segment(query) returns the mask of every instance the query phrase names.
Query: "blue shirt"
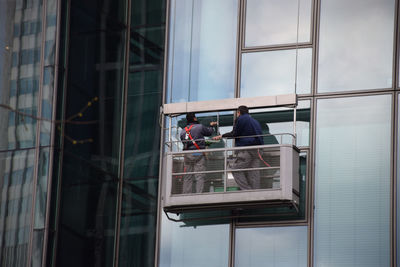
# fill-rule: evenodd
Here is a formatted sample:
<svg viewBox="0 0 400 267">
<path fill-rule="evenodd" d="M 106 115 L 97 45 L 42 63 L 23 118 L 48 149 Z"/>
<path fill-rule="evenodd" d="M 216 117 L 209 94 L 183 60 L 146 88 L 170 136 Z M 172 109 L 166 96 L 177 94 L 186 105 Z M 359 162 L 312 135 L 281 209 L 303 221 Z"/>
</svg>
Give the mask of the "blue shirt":
<svg viewBox="0 0 400 267">
<path fill-rule="evenodd" d="M 243 114 L 236 119 L 234 127 L 232 132 L 223 135 L 223 137 L 233 137 L 248 136 L 261 135 L 263 134 L 259 122 L 253 118 L 248 114 Z M 236 138 L 236 143 L 235 141 L 236 146 L 243 146 L 262 145 L 264 144 L 262 135 L 257 137 L 252 137 Z"/>
</svg>

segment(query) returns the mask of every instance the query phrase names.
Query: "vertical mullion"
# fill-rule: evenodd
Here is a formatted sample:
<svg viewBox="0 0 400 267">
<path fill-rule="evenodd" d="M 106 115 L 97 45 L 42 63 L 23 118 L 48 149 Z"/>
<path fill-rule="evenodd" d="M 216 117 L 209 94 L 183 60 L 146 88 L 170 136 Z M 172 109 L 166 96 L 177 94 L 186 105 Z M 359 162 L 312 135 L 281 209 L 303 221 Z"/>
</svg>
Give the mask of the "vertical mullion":
<svg viewBox="0 0 400 267">
<path fill-rule="evenodd" d="M 120 237 L 120 230 L 122 207 L 123 187 L 124 165 L 125 142 L 126 136 L 126 128 L 127 106 L 128 87 L 129 77 L 129 57 L 130 47 L 131 15 L 131 0 L 126 0 L 126 17 L 125 50 L 124 78 L 123 84 L 122 103 L 121 133 L 120 146 L 119 169 L 118 181 L 119 180 L 117 195 L 117 200 L 115 233 L 114 256 L 114 260 L 113 267 L 119 267 L 119 259 Z"/>
<path fill-rule="evenodd" d="M 67 86 L 68 82 L 69 51 L 70 29 L 70 25 L 68 24 L 70 21 L 71 0 L 67 0 L 62 8 L 60 4 L 59 10 L 60 18 L 57 19 L 61 29 L 61 11 L 64 7 L 64 10 L 65 17 L 63 17 L 63 32 L 65 40 L 63 46 L 63 78 L 62 89 L 61 108 L 56 108 L 60 111 L 59 134 L 60 138 L 58 146 L 59 146 L 59 152 L 57 175 L 54 179 L 58 179 L 57 182 L 57 186 L 55 195 L 56 199 L 52 201 L 56 202 L 54 215 L 55 217 L 54 228 L 55 226 L 54 232 L 52 254 L 51 259 L 48 263 L 55 267 L 57 256 L 58 236 L 60 205 L 60 198 L 63 174 L 62 168 L 63 170 L 64 144 L 65 119 L 66 109 L 66 99 L 68 88 Z M 58 82 L 56 79 L 55 81 L 57 84 Z M 58 64 L 57 60 L 55 64 Z M 55 101 L 59 103 L 57 99 Z M 56 175 L 51 173 L 50 175 Z M 57 37 L 61 39 L 61 37 Z"/>
<path fill-rule="evenodd" d="M 37 98 L 37 110 L 36 131 L 35 150 L 34 163 L 32 185 L 32 201 L 31 205 L 30 226 L 30 231 L 28 245 L 27 257 L 26 266 L 29 267 L 31 266 L 33 245 L 35 218 L 36 196 L 37 192 L 38 172 L 39 168 L 38 168 L 40 152 L 40 139 L 41 119 L 43 86 L 44 68 L 44 62 L 45 58 L 44 55 L 45 51 L 46 35 L 47 20 L 46 15 L 47 0 L 42 0 L 41 15 L 42 24 L 41 25 L 41 40 L 40 65 L 39 84 L 39 88 Z"/>
<path fill-rule="evenodd" d="M 313 15 L 313 20 L 314 28 L 313 26 L 312 53 L 312 68 L 311 93 L 313 96 L 317 94 L 318 80 L 318 68 L 319 52 L 319 48 L 320 26 L 320 11 L 321 1 L 323 0 L 314 0 L 313 3 L 313 11 L 314 17 Z"/>
<path fill-rule="evenodd" d="M 51 125 L 49 159 L 49 165 L 47 186 L 46 209 L 45 227 L 43 247 L 42 260 L 42 266 L 46 266 L 47 251 L 48 243 L 49 228 L 50 212 L 51 205 L 50 204 L 51 200 L 52 182 L 53 167 L 55 140 L 56 123 L 54 122 L 56 118 L 58 82 L 59 68 L 60 39 L 61 17 L 61 3 L 57 0 L 56 15 L 56 20 L 55 47 L 54 76 L 53 87 L 53 91 L 52 114 L 51 116 L 52 120 Z"/>
<path fill-rule="evenodd" d="M 308 266 L 313 267 L 314 265 L 314 217 L 315 213 L 314 211 L 315 189 L 315 165 L 316 131 L 317 107 L 317 100 L 314 96 L 312 102 L 311 125 L 311 145 L 310 150 L 311 154 L 310 159 L 310 167 L 311 169 L 309 177 L 310 189 L 309 197 L 310 199 L 309 210 L 310 208 L 309 217 L 309 237 L 308 235 L 309 241 L 308 247 L 309 253 Z"/>
<path fill-rule="evenodd" d="M 398 258 L 397 251 L 397 230 L 397 208 L 398 210 L 397 201 L 397 194 L 398 194 L 396 186 L 397 186 L 397 170 L 398 166 L 397 161 L 398 142 L 397 138 L 398 134 L 398 95 L 395 90 L 398 88 L 399 78 L 398 71 L 399 73 L 399 64 L 398 60 L 399 56 L 399 24 L 400 20 L 399 15 L 399 1 L 395 1 L 394 27 L 393 44 L 393 48 L 392 71 L 393 69 L 392 78 L 392 84 L 394 91 L 393 95 L 392 122 L 393 127 L 392 132 L 393 133 L 392 140 L 392 160 L 391 175 L 392 179 L 391 184 L 392 189 L 391 192 L 392 195 L 391 200 L 391 225 L 390 229 L 391 233 L 390 248 L 391 246 L 391 259 L 390 257 L 391 266 L 396 266 Z"/>
<path fill-rule="evenodd" d="M 240 95 L 240 90 L 241 70 L 241 66 L 242 48 L 244 44 L 243 38 L 244 24 L 244 11 L 246 3 L 245 0 L 239 0 L 238 3 L 238 11 L 237 32 L 237 44 L 236 63 L 235 72 L 236 76 L 235 83 L 235 88 L 234 97 L 239 99 Z"/>
<path fill-rule="evenodd" d="M 155 256 L 154 265 L 157 267 L 159 264 L 160 247 L 161 237 L 162 211 L 163 210 L 162 203 L 162 199 L 164 184 L 165 181 L 162 180 L 163 176 L 164 164 L 163 158 L 164 152 L 164 136 L 165 120 L 164 115 L 162 112 L 162 107 L 161 105 L 159 117 L 161 117 L 159 121 L 161 122 L 160 129 L 161 132 L 160 137 L 160 144 L 159 167 L 159 172 L 158 191 L 156 221 L 156 232 L 154 256 Z M 167 102 L 166 96 L 167 90 L 168 58 L 169 45 L 170 14 L 171 0 L 166 0 L 165 11 L 166 16 L 165 19 L 164 44 L 163 74 L 162 95 L 162 105 Z M 172 102 L 172 90 L 171 88 L 170 97 L 170 102 Z M 169 120 L 171 123 L 171 116 Z"/>
<path fill-rule="evenodd" d="M 309 184 L 309 204 L 307 208 L 308 210 L 308 238 L 308 266 L 313 267 L 314 265 L 314 214 L 315 180 L 315 145 L 316 141 L 315 137 L 316 133 L 316 127 L 317 101 L 315 97 L 317 95 L 318 79 L 318 70 L 319 50 L 320 20 L 321 0 L 313 0 L 313 17 L 312 24 L 313 22 L 312 45 L 312 76 L 311 93 L 312 97 L 311 104 L 310 137 L 310 152 L 309 159 L 310 171 L 308 176 Z"/>
<path fill-rule="evenodd" d="M 398 60 L 400 53 L 399 51 L 400 47 L 399 40 L 400 35 L 399 31 L 400 29 L 399 25 L 400 21 L 399 10 L 399 1 L 395 1 L 395 6 L 394 23 L 393 44 L 393 52 L 392 67 L 393 71 L 392 76 L 392 81 L 393 89 L 399 88 L 398 84 L 400 78 L 398 74 L 399 70 L 399 64 Z"/>
<path fill-rule="evenodd" d="M 396 267 L 397 249 L 397 214 L 396 209 L 398 208 L 396 202 L 397 198 L 396 194 L 397 176 L 397 155 L 398 147 L 397 137 L 398 115 L 397 117 L 398 111 L 398 94 L 395 92 L 393 92 L 392 97 L 392 124 L 391 124 L 393 128 L 391 130 L 392 134 L 391 159 L 392 157 L 391 164 L 391 184 L 390 182 L 391 188 L 391 201 L 390 206 L 391 214 L 391 218 L 390 223 L 391 221 L 390 229 L 391 233 L 390 235 L 391 241 L 390 239 L 391 256 L 390 263 L 391 261 L 391 266 Z"/>
<path fill-rule="evenodd" d="M 396 91 L 393 98 L 394 108 L 394 123 L 392 124 L 394 128 L 392 131 L 394 133 L 393 144 L 394 151 L 393 156 L 393 172 L 392 193 L 393 197 L 392 199 L 393 213 L 393 217 L 392 221 L 393 223 L 392 227 L 393 235 L 392 233 L 393 240 L 392 245 L 393 247 L 392 266 L 396 266 L 399 258 L 397 254 L 398 240 L 398 230 L 399 230 L 397 226 L 399 222 L 397 221 L 398 215 L 398 211 L 399 207 L 397 203 L 399 191 L 397 190 L 398 182 L 399 176 L 398 178 L 398 173 L 397 169 L 399 168 L 398 164 L 399 154 L 398 156 L 399 146 L 398 138 L 399 132 L 399 104 L 398 106 L 400 96 Z"/>
<path fill-rule="evenodd" d="M 228 256 L 229 254 L 228 265 L 230 267 L 234 267 L 235 263 L 235 241 L 236 225 L 236 221 L 237 220 L 233 219 L 230 224 L 230 228 L 229 247 L 229 251 Z"/>
</svg>

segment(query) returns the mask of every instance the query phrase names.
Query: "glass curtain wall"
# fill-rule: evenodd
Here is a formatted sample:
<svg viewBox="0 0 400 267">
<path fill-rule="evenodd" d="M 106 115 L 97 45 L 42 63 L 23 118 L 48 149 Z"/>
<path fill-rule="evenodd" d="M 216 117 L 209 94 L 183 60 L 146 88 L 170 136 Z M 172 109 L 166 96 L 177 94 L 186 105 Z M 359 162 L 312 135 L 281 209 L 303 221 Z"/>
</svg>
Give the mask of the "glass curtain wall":
<svg viewBox="0 0 400 267">
<path fill-rule="evenodd" d="M 391 107 L 392 100 L 390 95 L 321 99 L 317 101 L 315 168 L 314 266 L 390 266 L 390 200 L 391 192 L 390 187 L 391 181 L 390 177 L 391 141 Z"/>
<path fill-rule="evenodd" d="M 47 218 L 48 193 L 50 161 L 52 154 L 51 142 L 54 125 L 52 122 L 54 86 L 55 61 L 57 8 L 57 0 L 11 1 L 0 1 L 0 134 L 0 233 L 0 266 L 41 266 L 44 252 Z"/>
<path fill-rule="evenodd" d="M 60 81 L 66 78 L 66 86 L 59 101 L 60 115 L 64 120 L 59 136 L 62 141 L 62 149 L 59 155 L 61 172 L 57 196 L 58 206 L 53 209 L 54 216 L 58 216 L 57 221 L 54 225 L 56 233 L 51 266 L 154 266 L 160 139 L 159 110 L 162 100 L 163 68 L 164 60 L 165 0 L 144 1 L 140 0 L 125 1 L 93 0 L 84 2 L 72 0 L 64 7 L 65 21 L 65 34 L 66 72 Z"/>
<path fill-rule="evenodd" d="M 89 1 L 68 1 L 69 17 L 66 22 L 69 28 L 68 47 L 67 85 L 64 92 L 64 97 L 59 104 L 60 109 L 65 104 L 63 117 L 64 123 L 60 133 L 63 141 L 61 175 L 58 209 L 57 240 L 55 250 L 56 256 L 52 266 L 113 266 L 117 193 L 119 180 L 121 132 L 121 109 L 123 101 L 126 31 L 126 1 L 93 0 Z"/>
<path fill-rule="evenodd" d="M 123 181 L 121 212 L 119 255 L 119 266 L 154 266 L 157 213 L 157 208 L 161 129 L 159 122 L 159 108 L 162 102 L 162 95 L 164 54 L 165 14 L 165 0 L 131 0 L 131 15 L 129 49 L 129 65 L 128 74 L 126 128 Z"/>
</svg>

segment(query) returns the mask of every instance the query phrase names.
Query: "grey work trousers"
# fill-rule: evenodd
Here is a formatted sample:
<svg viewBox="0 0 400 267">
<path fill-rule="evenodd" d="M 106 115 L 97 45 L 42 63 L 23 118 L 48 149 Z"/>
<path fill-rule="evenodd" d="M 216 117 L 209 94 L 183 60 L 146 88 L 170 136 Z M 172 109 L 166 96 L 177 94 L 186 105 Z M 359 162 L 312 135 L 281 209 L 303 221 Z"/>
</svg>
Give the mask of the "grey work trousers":
<svg viewBox="0 0 400 267">
<path fill-rule="evenodd" d="M 189 194 L 193 192 L 192 188 L 193 184 L 193 181 L 196 181 L 196 193 L 203 193 L 205 173 L 200 173 L 198 174 L 185 174 L 183 180 L 183 188 L 182 193 L 185 194 Z M 202 172 L 206 170 L 205 162 L 205 158 L 203 154 L 201 153 L 200 155 L 186 154 L 184 157 L 184 171 L 187 172 Z"/>
<path fill-rule="evenodd" d="M 236 182 L 239 186 L 241 190 L 260 189 L 260 170 L 255 170 L 253 171 L 236 171 L 232 172 L 234 178 Z M 236 154 L 236 158 L 232 165 L 233 169 L 237 169 L 258 168 L 260 165 L 260 161 L 258 155 L 258 150 L 255 149 L 251 150 L 239 150 Z"/>
</svg>

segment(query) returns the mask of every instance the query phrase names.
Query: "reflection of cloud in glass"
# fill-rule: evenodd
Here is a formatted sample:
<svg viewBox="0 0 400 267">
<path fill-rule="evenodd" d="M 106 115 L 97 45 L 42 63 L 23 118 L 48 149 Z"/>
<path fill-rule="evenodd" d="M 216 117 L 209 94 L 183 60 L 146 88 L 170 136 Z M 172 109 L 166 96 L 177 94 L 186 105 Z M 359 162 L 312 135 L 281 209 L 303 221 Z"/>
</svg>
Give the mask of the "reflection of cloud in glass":
<svg viewBox="0 0 400 267">
<path fill-rule="evenodd" d="M 162 218 L 162 236 L 160 252 L 160 267 L 202 267 L 206 266 L 225 267 L 228 265 L 229 251 L 229 225 L 212 225 L 193 227 L 183 227 L 184 225 L 180 223 L 169 221 L 164 214 Z"/>
<path fill-rule="evenodd" d="M 237 229 L 236 232 L 236 241 L 235 266 L 240 267 L 278 266 L 297 266 L 295 267 L 307 266 L 307 226 L 292 226 L 290 227 L 269 227 L 259 228 Z"/>
<path fill-rule="evenodd" d="M 317 103 L 315 173 L 315 227 L 314 232 L 315 252 L 315 266 L 355 266 L 385 266 L 390 266 L 390 187 L 391 123 L 391 95 L 377 95 L 371 96 L 324 99 L 319 99 Z"/>
<path fill-rule="evenodd" d="M 388 88 L 392 87 L 392 79 L 393 36 L 395 0 L 356 0 L 352 1 L 342 0 L 323 0 L 321 4 L 320 43 L 319 59 L 318 92 L 324 92 L 381 88 Z"/>
<path fill-rule="evenodd" d="M 264 52 L 245 53 L 242 57 L 241 90 L 241 97 L 267 96 L 294 93 L 295 91 L 295 76 L 296 54 L 296 50 L 284 50 Z M 312 48 L 308 48 L 306 49 L 299 49 L 298 54 L 297 93 L 300 94 L 309 93 L 311 86 L 311 54 Z"/>
<path fill-rule="evenodd" d="M 245 46 L 258 46 L 282 44 L 292 43 L 296 43 L 297 37 L 297 28 L 298 6 L 300 2 L 299 33 L 299 42 L 306 42 L 310 41 L 311 18 L 311 0 L 247 0 L 246 15 L 246 25 Z"/>
<path fill-rule="evenodd" d="M 236 52 L 237 14 L 237 0 L 222 0 L 218 1 L 206 0 L 198 1 L 174 0 L 171 6 L 171 28 L 169 72 L 169 97 L 168 102 L 181 102 L 230 98 L 234 97 L 234 87 Z"/>
</svg>

